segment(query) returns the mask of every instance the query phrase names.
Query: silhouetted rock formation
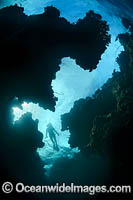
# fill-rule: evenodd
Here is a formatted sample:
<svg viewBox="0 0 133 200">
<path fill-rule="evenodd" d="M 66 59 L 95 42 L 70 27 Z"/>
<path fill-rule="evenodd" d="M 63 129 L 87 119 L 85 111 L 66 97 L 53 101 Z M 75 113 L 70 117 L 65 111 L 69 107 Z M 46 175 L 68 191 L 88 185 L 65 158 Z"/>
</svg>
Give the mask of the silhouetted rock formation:
<svg viewBox="0 0 133 200">
<path fill-rule="evenodd" d="M 44 108 L 48 108 L 54 111 L 55 100 L 51 86 L 51 82 L 55 78 L 55 74 L 59 69 L 59 65 L 63 57 L 68 56 L 75 59 L 78 64 L 85 69 L 91 70 L 95 69 L 102 55 L 110 41 L 110 37 L 108 33 L 109 28 L 105 21 L 101 21 L 101 16 L 90 11 L 83 20 L 79 20 L 76 24 L 71 24 L 65 19 L 60 17 L 60 11 L 53 7 L 46 7 L 44 14 L 33 16 L 26 16 L 23 12 L 23 8 L 17 7 L 16 5 L 0 10 L 0 48 L 1 52 L 0 57 L 0 108 L 0 125 L 1 131 L 0 135 L 1 143 L 1 157 L 3 166 L 7 166 L 7 169 L 13 168 L 17 179 L 19 178 L 25 181 L 34 181 L 35 177 L 40 176 L 38 173 L 42 173 L 43 168 L 36 153 L 36 149 L 43 146 L 41 133 L 39 133 L 35 124 L 30 118 L 24 117 L 13 126 L 13 116 L 11 110 L 12 106 L 20 106 L 23 101 L 38 103 Z M 10 163 L 14 165 L 12 167 L 8 167 Z M 31 170 L 33 164 L 36 168 Z M 15 102 L 14 97 L 19 97 Z M 25 175 L 24 171 L 25 169 L 27 173 Z M 17 164 L 17 170 L 15 171 Z M 34 179 L 32 176 L 34 173 Z"/>
<path fill-rule="evenodd" d="M 41 148 L 45 145 L 42 141 L 43 137 L 42 133 L 38 131 L 38 126 L 37 122 L 32 120 L 32 117 L 30 113 L 28 113 L 23 115 L 20 119 L 20 120 L 16 121 L 15 124 L 10 127 L 5 127 L 3 131 L 5 135 L 5 137 L 3 140 L 2 148 L 4 156 L 4 159 L 6 163 L 6 166 L 9 167 L 7 173 L 11 172 L 12 177 L 13 177 L 23 182 L 32 183 L 32 180 L 35 184 L 36 183 L 42 179 L 43 181 L 44 175 L 44 170 L 42 170 L 43 164 L 40 159 L 38 154 L 36 152 L 37 148 Z"/>
<path fill-rule="evenodd" d="M 12 97 L 17 96 L 21 100 L 31 101 L 37 103 L 41 106 L 54 110 L 55 102 L 51 85 L 51 81 L 55 78 L 55 74 L 59 69 L 59 65 L 63 57 L 69 57 L 76 59 L 77 64 L 86 69 L 92 70 L 95 69 L 101 57 L 110 41 L 110 37 L 108 33 L 109 28 L 105 21 L 101 21 L 101 16 L 90 11 L 83 20 L 79 20 L 76 24 L 71 24 L 65 19 L 60 17 L 60 13 L 55 7 L 47 7 L 43 14 L 32 16 L 27 16 L 23 13 L 23 9 L 16 6 L 11 6 L 11 7 L 0 10 L 0 25 L 1 29 L 0 33 L 1 65 L 0 86 L 1 96 L 5 96 L 9 99 Z"/>
<path fill-rule="evenodd" d="M 55 74 L 59 69 L 59 65 L 63 57 L 70 57 L 76 60 L 76 63 L 86 70 L 87 69 L 91 71 L 95 69 L 102 55 L 106 49 L 110 41 L 110 36 L 108 33 L 109 28 L 106 22 L 101 20 L 101 16 L 91 11 L 87 13 L 84 19 L 80 20 L 75 24 L 71 24 L 65 19 L 60 17 L 60 13 L 55 7 L 47 7 L 44 13 L 36 16 L 27 16 L 23 13 L 23 9 L 16 6 L 11 7 L 0 10 L 0 49 L 1 51 L 0 58 L 0 126 L 1 130 L 0 135 L 0 149 L 1 159 L 0 163 L 1 183 L 5 182 L 5 178 L 10 181 L 19 181 L 31 184 L 46 184 L 46 178 L 44 174 L 43 164 L 36 152 L 37 148 L 43 148 L 42 135 L 38 130 L 37 121 L 34 122 L 29 114 L 24 115 L 15 125 L 12 124 L 13 116 L 11 110 L 12 107 L 17 105 L 21 106 L 22 101 L 37 103 L 44 108 L 50 109 L 54 111 L 55 100 L 51 86 L 51 82 L 55 78 Z M 126 93 L 131 98 L 132 88 L 132 77 L 128 78 L 129 72 L 124 74 L 127 61 L 121 68 L 124 75 L 120 73 L 114 73 L 114 77 L 104 86 L 102 91 L 97 91 L 94 97 L 76 102 L 70 114 L 63 115 L 63 129 L 69 129 L 71 133 L 70 142 L 72 146 L 79 146 L 82 152 L 88 153 L 90 150 L 104 153 L 106 144 L 110 144 L 108 148 L 112 148 L 112 133 L 108 128 L 113 124 L 117 124 L 117 130 L 126 129 L 126 123 L 130 124 L 130 133 L 132 130 L 131 119 L 129 117 L 130 113 L 121 114 L 129 105 L 128 112 L 132 112 L 132 106 L 131 102 L 123 103 L 123 98 L 127 98 Z M 128 140 L 122 140 L 115 158 L 125 159 L 122 163 L 128 162 L 127 158 L 121 157 L 123 141 L 127 144 Z M 119 57 L 119 63 L 128 56 L 128 61 L 131 56 L 129 53 L 131 49 L 129 46 L 127 52 Z M 119 121 L 122 121 L 123 126 L 118 126 Z M 124 37 L 130 37 L 128 36 L 120 36 L 122 42 Z M 15 102 L 13 97 L 18 97 L 18 100 Z M 130 63 L 128 72 L 132 68 Z M 127 83 L 123 86 L 123 80 Z M 126 148 L 126 153 L 130 154 Z M 127 93 L 124 87 L 128 89 Z"/>
<path fill-rule="evenodd" d="M 9 109 L 7 109 L 8 111 L 8 115 L 3 115 L 3 119 L 1 119 L 0 128 L 1 126 L 0 145 L 0 184 L 2 185 L 5 181 L 9 181 L 13 183 L 15 188 L 15 184 L 19 182 L 30 185 L 46 184 L 47 181 L 45 175 L 44 164 L 41 160 L 37 152 L 36 153 L 37 148 L 41 148 L 45 145 L 42 141 L 43 137 L 42 133 L 38 131 L 38 121 L 33 121 L 30 113 L 27 113 L 20 118 L 20 120 L 16 121 L 15 124 L 12 124 L 9 117 L 10 115 Z M 16 198 L 23 199 L 27 198 L 30 199 L 30 195 L 23 194 L 21 195 L 18 194 L 14 192 L 7 197 L 4 193 L 0 195 L 4 195 L 0 198 L 4 199 L 8 199 L 9 196 L 11 200 Z M 4 103 L 3 105 L 4 109 L 2 110 L 1 108 L 1 116 L 3 112 L 2 111 L 6 112 L 5 111 L 8 104 L 4 107 Z M 9 122 L 11 123 L 6 123 Z M 33 200 L 33 195 L 32 198 Z"/>
<path fill-rule="evenodd" d="M 72 147 L 78 146 L 81 150 L 81 152 L 89 156 L 90 153 L 94 153 L 110 157 L 112 161 L 113 166 L 113 170 L 110 176 L 111 180 L 110 183 L 112 184 L 125 185 L 123 184 L 132 185 L 132 180 L 131 175 L 133 166 L 131 162 L 132 153 L 132 149 L 133 117 L 132 112 L 133 114 L 133 36 L 132 27 L 130 27 L 131 33 L 123 34 L 119 34 L 119 39 L 121 43 L 124 47 L 124 51 L 120 54 L 117 60 L 120 66 L 121 72 L 114 72 L 112 78 L 108 80 L 106 84 L 101 88 L 103 89 L 97 91 L 92 98 L 83 99 L 76 101 L 74 106 L 69 113 L 62 115 L 62 130 L 70 129 L 71 134 L 69 142 Z"/>
</svg>

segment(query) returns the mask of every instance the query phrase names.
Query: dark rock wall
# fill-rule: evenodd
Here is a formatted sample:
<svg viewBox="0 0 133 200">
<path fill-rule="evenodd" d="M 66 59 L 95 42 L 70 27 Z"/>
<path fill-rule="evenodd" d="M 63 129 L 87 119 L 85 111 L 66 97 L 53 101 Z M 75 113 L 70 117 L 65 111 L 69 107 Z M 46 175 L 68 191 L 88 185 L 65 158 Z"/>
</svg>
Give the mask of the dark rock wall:
<svg viewBox="0 0 133 200">
<path fill-rule="evenodd" d="M 131 178 L 132 170 L 132 149 L 133 117 L 132 112 L 133 114 L 133 41 L 132 24 L 124 20 L 126 26 L 130 29 L 131 33 L 123 34 L 119 35 L 118 37 L 121 43 L 124 47 L 124 51 L 120 54 L 117 60 L 120 66 L 121 72 L 115 72 L 114 70 L 113 77 L 103 86 L 102 90 L 98 90 L 94 95 L 93 98 L 82 99 L 76 102 L 74 106 L 69 113 L 62 115 L 62 130 L 70 129 L 71 134 L 69 142 L 72 147 L 78 146 L 82 152 L 88 155 L 93 152 L 100 155 L 104 155 L 108 156 L 112 160 L 113 168 L 112 172 L 110 175 L 111 178 L 110 183 L 115 184 L 132 184 L 132 176 Z"/>
<path fill-rule="evenodd" d="M 1 9 L 0 13 L 0 91 L 0 168 L 1 184 L 7 180 L 15 183 L 19 181 L 30 184 L 38 184 L 47 183 L 43 167 L 44 165 L 36 152 L 37 148 L 43 147 L 42 138 L 42 133 L 38 132 L 37 122 L 34 122 L 29 114 L 25 115 L 13 125 L 13 114 L 11 108 L 18 105 L 21 109 L 21 104 L 23 101 L 37 103 L 43 108 L 53 110 L 57 99 L 55 98 L 51 87 L 51 83 L 54 78 L 56 73 L 59 69 L 59 65 L 61 62 L 61 58 L 69 56 L 75 59 L 82 68 L 91 70 L 95 69 L 102 55 L 110 42 L 110 36 L 108 33 L 109 28 L 106 22 L 102 20 L 100 15 L 96 14 L 92 11 L 88 12 L 83 20 L 79 20 L 76 24 L 71 24 L 65 19 L 60 17 L 60 13 L 55 7 L 48 7 L 43 14 L 34 16 L 26 16 L 23 12 L 23 8 L 17 7 L 17 5 Z M 8 199 L 8 196 L 5 196 L 1 199 Z"/>
</svg>

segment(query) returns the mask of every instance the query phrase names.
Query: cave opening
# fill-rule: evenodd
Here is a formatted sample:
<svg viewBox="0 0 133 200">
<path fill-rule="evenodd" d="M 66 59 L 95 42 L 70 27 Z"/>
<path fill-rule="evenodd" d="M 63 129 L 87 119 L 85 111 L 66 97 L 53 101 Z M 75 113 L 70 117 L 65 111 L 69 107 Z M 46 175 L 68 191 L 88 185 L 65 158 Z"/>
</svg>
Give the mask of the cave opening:
<svg viewBox="0 0 133 200">
<path fill-rule="evenodd" d="M 108 23 L 110 27 L 111 41 L 107 49 L 104 53 L 96 69 L 91 72 L 83 70 L 81 67 L 76 64 L 76 61 L 69 57 L 63 58 L 60 66 L 60 70 L 56 74 L 56 79 L 52 81 L 51 85 L 54 92 L 54 96 L 58 98 L 55 109 L 55 112 L 41 108 L 38 104 L 28 103 L 25 102 L 22 104 L 23 110 L 17 108 L 13 108 L 15 117 L 14 120 L 18 120 L 23 114 L 27 112 L 31 112 L 33 119 L 39 119 L 39 130 L 43 133 L 44 137 L 43 139 L 45 143 L 45 147 L 37 150 L 42 160 L 45 160 L 46 164 L 44 168 L 49 169 L 52 167 L 56 160 L 62 157 L 73 158 L 76 154 L 80 152 L 78 148 L 71 149 L 69 142 L 70 132 L 66 131 L 61 132 L 61 115 L 69 112 L 73 106 L 75 101 L 90 96 L 90 97 L 94 94 L 96 90 L 102 87 L 104 83 L 106 83 L 108 79 L 112 77 L 113 70 L 119 71 L 119 67 L 116 61 L 116 59 L 120 53 L 123 49 L 120 43 L 116 38 L 119 33 L 124 33 L 125 31 L 120 19 L 116 16 L 112 17 L 111 13 L 106 13 L 103 7 L 96 4 L 95 1 L 95 7 L 93 3 L 89 5 L 89 9 L 94 9 L 94 11 L 100 13 L 102 16 Z M 70 13 L 71 9 L 64 9 L 64 7 L 57 7 L 61 10 L 61 14 L 71 22 L 76 22 L 80 18 L 84 17 L 87 10 L 88 12 L 88 7 L 83 6 L 82 12 L 77 14 L 77 9 L 73 10 L 73 13 Z M 51 122 L 60 135 L 56 137 L 60 150 L 59 152 L 53 150 L 53 145 L 48 137 L 47 140 L 45 137 L 47 125 L 50 121 Z M 27 4 L 25 11 L 30 14 L 36 14 L 29 8 Z M 41 6 L 41 12 L 43 11 Z M 36 11 L 38 14 L 40 11 Z"/>
<path fill-rule="evenodd" d="M 74 106 L 74 102 L 82 98 L 91 97 L 95 93 L 97 89 L 101 88 L 106 81 L 111 78 L 114 69 L 114 65 L 110 65 L 108 69 L 106 68 L 108 61 L 109 55 L 113 63 L 115 63 L 116 70 L 119 71 L 119 67 L 116 62 L 116 58 L 119 54 L 122 49 L 119 45 L 120 45 L 118 41 L 111 43 L 104 54 L 103 53 L 102 59 L 99 63 L 97 69 L 91 72 L 89 70 L 85 70 L 76 64 L 76 61 L 69 57 L 63 58 L 61 62 L 60 69 L 56 74 L 56 78 L 52 81 L 51 85 L 54 92 L 54 96 L 58 98 L 55 108 L 55 113 L 49 110 L 45 110 L 38 105 L 40 104 L 28 103 L 24 102 L 22 105 L 22 109 L 15 107 L 13 108 L 14 114 L 14 121 L 18 120 L 24 113 L 31 112 L 33 120 L 38 119 L 39 121 L 38 127 L 39 131 L 43 133 L 43 141 L 46 145 L 42 148 L 38 149 L 38 152 L 42 160 L 44 160 L 46 164 L 45 167 L 47 174 L 49 174 L 49 170 L 59 158 L 65 157 L 70 159 L 74 158 L 75 155 L 81 151 L 77 148 L 71 148 L 69 142 L 70 133 L 69 130 L 61 131 L 61 115 L 70 112 L 71 108 Z M 56 136 L 58 147 L 59 145 L 59 151 L 53 150 L 53 144 L 50 139 L 51 138 L 46 138 L 46 131 L 48 123 L 52 123 L 55 128 L 59 134 L 59 136 Z M 113 51 L 117 49 L 117 52 Z"/>
</svg>

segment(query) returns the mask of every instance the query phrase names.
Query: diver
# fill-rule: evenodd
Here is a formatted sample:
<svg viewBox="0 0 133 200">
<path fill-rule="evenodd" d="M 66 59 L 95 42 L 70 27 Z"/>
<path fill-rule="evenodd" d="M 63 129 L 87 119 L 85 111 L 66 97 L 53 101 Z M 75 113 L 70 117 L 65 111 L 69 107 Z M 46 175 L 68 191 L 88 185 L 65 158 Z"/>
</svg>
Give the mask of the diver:
<svg viewBox="0 0 133 200">
<path fill-rule="evenodd" d="M 55 133 L 56 134 L 59 136 L 59 133 L 56 131 L 51 123 L 50 122 L 47 126 L 46 133 L 46 137 L 47 139 L 49 133 L 49 137 L 51 141 L 53 144 L 53 149 L 57 151 L 59 151 L 59 148 L 57 142 Z"/>
</svg>

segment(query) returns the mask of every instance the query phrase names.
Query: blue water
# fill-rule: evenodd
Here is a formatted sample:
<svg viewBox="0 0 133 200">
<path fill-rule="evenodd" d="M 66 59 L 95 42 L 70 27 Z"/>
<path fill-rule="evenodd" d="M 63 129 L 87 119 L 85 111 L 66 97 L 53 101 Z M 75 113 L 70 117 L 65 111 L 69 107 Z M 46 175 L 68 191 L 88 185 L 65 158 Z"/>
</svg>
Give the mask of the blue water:
<svg viewBox="0 0 133 200">
<path fill-rule="evenodd" d="M 46 161 L 48 165 L 45 167 L 47 168 L 51 167 L 57 158 L 64 156 L 71 158 L 73 157 L 75 153 L 78 153 L 78 148 L 72 149 L 68 143 L 69 138 L 70 134 L 68 131 L 61 132 L 61 122 L 60 117 L 61 115 L 70 111 L 75 101 L 81 98 L 85 98 L 88 96 L 92 96 L 98 88 L 101 88 L 102 86 L 108 79 L 112 77 L 112 73 L 114 70 L 119 71 L 119 67 L 116 61 L 117 57 L 123 49 L 119 41 L 115 40 L 119 33 L 125 33 L 126 31 L 121 22 L 121 19 L 114 12 L 114 7 L 108 4 L 101 4 L 94 0 L 66 0 L 68 1 L 62 0 L 28 0 L 22 1 L 18 0 L 18 4 L 19 6 L 21 1 L 21 4 L 24 8 L 24 12 L 28 15 L 39 14 L 43 12 L 45 6 L 52 5 L 59 9 L 61 13 L 61 16 L 65 18 L 72 23 L 76 23 L 79 18 L 83 18 L 89 10 L 93 10 L 97 13 L 101 14 L 104 20 L 106 20 L 110 26 L 111 42 L 104 54 L 103 53 L 102 58 L 97 67 L 97 69 L 91 72 L 87 71 L 84 71 L 81 67 L 76 65 L 75 60 L 69 58 L 63 58 L 60 66 L 60 70 L 56 74 L 56 79 L 52 81 L 52 85 L 55 96 L 58 97 L 58 101 L 56 105 L 55 112 L 45 110 L 37 105 L 32 103 L 28 104 L 25 102 L 23 105 L 23 110 L 17 109 L 19 108 L 14 108 L 15 119 L 13 120 L 19 119 L 22 114 L 29 111 L 33 113 L 33 119 L 39 119 L 39 129 L 44 135 L 44 141 L 46 145 L 43 149 L 38 149 L 38 152 L 42 159 Z M 57 138 L 58 143 L 60 150 L 59 152 L 54 151 L 50 139 L 45 139 L 46 126 L 50 122 L 52 122 L 55 128 L 60 134 Z M 10 1 L 9 5 L 10 4 L 15 1 Z M 8 0 L 6 3 L 8 4 Z"/>
</svg>

